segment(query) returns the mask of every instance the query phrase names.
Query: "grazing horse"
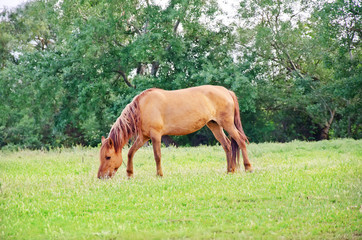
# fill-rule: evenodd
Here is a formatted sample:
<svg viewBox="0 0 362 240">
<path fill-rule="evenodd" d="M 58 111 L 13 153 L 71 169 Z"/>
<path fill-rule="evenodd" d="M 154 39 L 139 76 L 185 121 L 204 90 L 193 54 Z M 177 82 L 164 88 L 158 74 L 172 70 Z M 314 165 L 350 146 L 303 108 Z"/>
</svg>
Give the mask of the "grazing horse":
<svg viewBox="0 0 362 240">
<path fill-rule="evenodd" d="M 133 177 L 133 158 L 136 151 L 145 144 L 148 140 L 152 141 L 158 176 L 163 176 L 161 165 L 161 137 L 164 135 L 186 135 L 194 132 L 206 125 L 213 133 L 215 137 L 221 144 L 226 154 L 227 164 L 227 172 L 234 172 L 239 168 L 240 148 L 242 152 L 244 166 L 246 171 L 252 171 L 252 167 L 247 155 L 246 144 L 247 138 L 243 130 L 240 118 L 239 106 L 236 95 L 232 92 L 221 86 L 215 86 L 207 85 L 178 90 L 170 91 L 154 88 L 146 90 L 135 97 L 132 102 L 125 107 L 120 116 L 111 128 L 108 138 L 102 137 L 102 143 L 100 151 L 100 165 L 98 173 L 98 178 L 103 178 L 112 177 L 116 172 L 122 163 L 122 149 L 132 136 L 136 138 L 128 153 L 127 176 Z M 228 132 L 231 140 L 225 135 L 223 128 Z"/>
</svg>

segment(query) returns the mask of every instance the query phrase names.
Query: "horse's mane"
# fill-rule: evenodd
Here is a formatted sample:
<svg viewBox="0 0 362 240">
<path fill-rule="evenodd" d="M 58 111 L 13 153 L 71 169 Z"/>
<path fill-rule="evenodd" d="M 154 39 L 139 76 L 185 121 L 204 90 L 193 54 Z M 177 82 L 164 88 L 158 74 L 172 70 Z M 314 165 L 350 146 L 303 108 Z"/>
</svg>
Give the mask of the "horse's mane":
<svg viewBox="0 0 362 240">
<path fill-rule="evenodd" d="M 138 95 L 133 98 L 132 102 L 127 105 L 124 109 L 121 114 L 113 125 L 110 131 L 108 138 L 113 140 L 114 147 L 116 152 L 120 151 L 124 144 L 128 142 L 130 138 L 142 134 L 141 129 L 141 124 L 142 124 L 140 116 L 140 108 L 139 103 L 141 98 L 147 93 L 156 89 L 152 88 L 144 91 Z M 108 140 L 106 145 L 109 145 Z"/>
</svg>

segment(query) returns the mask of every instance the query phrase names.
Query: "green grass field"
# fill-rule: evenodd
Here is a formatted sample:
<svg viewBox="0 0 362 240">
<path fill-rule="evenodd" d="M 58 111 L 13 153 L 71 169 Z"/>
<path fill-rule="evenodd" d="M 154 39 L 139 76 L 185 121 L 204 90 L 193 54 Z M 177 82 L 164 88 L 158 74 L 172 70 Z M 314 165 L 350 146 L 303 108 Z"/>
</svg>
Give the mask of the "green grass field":
<svg viewBox="0 0 362 240">
<path fill-rule="evenodd" d="M 336 140 L 310 143 L 303 142 L 259 144 L 249 144 L 248 149 L 250 158 L 255 168 L 254 173 L 246 173 L 226 174 L 226 163 L 224 153 L 221 146 L 189 148 L 162 148 L 163 178 L 156 177 L 156 169 L 151 147 L 143 147 L 136 153 L 134 162 L 135 178 L 127 181 L 125 166 L 120 168 L 115 178 L 108 180 L 100 180 L 95 177 L 99 166 L 98 149 L 87 148 L 59 149 L 46 152 L 25 150 L 17 152 L 0 152 L 0 239 L 207 239 L 261 239 L 362 239 L 362 141 L 348 140 Z M 126 156 L 125 149 L 122 156 Z"/>
</svg>

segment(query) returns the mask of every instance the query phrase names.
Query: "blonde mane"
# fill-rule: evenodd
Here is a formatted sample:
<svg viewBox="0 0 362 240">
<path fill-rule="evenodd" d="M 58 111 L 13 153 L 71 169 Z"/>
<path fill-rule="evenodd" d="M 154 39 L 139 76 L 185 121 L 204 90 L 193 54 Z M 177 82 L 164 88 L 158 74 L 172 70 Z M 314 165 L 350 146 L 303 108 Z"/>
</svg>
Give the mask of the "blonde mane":
<svg viewBox="0 0 362 240">
<path fill-rule="evenodd" d="M 132 102 L 127 105 L 124 109 L 121 114 L 113 125 L 110 131 L 108 138 L 112 139 L 114 146 L 116 152 L 120 151 L 123 146 L 128 142 L 130 138 L 142 134 L 141 129 L 141 123 L 142 125 L 140 114 L 140 108 L 139 103 L 141 98 L 147 93 L 155 89 L 153 88 L 144 91 L 138 95 L 133 98 Z M 109 145 L 107 141 L 104 145 Z"/>
</svg>

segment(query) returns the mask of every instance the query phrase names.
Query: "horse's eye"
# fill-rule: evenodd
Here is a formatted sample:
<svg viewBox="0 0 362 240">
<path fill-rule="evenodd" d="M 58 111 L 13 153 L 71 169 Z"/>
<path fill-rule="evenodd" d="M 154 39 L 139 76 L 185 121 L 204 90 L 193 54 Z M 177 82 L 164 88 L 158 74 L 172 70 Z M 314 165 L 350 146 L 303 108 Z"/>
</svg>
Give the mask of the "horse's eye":
<svg viewBox="0 0 362 240">
<path fill-rule="evenodd" d="M 111 158 L 112 157 L 106 156 L 106 160 L 110 160 Z"/>
</svg>

